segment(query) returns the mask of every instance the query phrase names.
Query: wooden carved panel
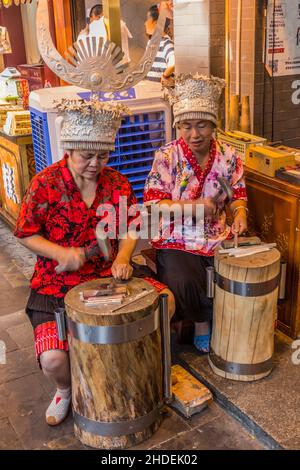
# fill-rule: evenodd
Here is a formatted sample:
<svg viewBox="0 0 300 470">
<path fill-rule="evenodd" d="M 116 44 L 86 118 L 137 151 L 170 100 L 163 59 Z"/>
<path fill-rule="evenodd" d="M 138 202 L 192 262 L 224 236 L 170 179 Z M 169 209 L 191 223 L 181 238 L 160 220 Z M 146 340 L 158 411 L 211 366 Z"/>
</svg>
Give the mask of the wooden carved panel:
<svg viewBox="0 0 300 470">
<path fill-rule="evenodd" d="M 33 144 L 32 146 L 31 144 L 26 146 L 26 152 L 27 160 L 28 170 L 29 182 L 36 174 L 36 167 L 34 155 Z"/>
<path fill-rule="evenodd" d="M 20 164 L 20 154 L 18 145 L 17 145 L 2 138 L 0 138 L 0 186 L 1 208 L 1 213 L 11 221 L 16 220 L 19 210 L 23 195 Z"/>
<path fill-rule="evenodd" d="M 294 302 L 295 292 L 298 288 L 295 277 L 300 262 L 296 256 L 295 249 L 297 239 L 298 209 L 298 197 L 292 194 L 287 193 L 269 185 L 265 185 L 252 179 L 247 179 L 247 188 L 249 200 L 249 223 L 250 233 L 260 236 L 263 241 L 268 242 L 276 242 L 281 255 L 282 261 L 287 263 L 286 296 L 285 300 L 279 303 L 278 310 L 278 314 L 279 328 L 283 331 L 291 336 L 295 336 L 295 323 Z"/>
</svg>

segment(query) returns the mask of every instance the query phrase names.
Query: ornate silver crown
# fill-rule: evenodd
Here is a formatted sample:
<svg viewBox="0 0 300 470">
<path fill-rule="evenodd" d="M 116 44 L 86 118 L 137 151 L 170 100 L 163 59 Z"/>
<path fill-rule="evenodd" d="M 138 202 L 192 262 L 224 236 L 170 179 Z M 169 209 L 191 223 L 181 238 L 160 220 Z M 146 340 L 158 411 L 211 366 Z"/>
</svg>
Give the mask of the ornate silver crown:
<svg viewBox="0 0 300 470">
<path fill-rule="evenodd" d="M 120 103 L 116 104 L 104 103 L 98 101 L 70 100 L 65 99 L 60 102 L 56 103 L 59 114 L 63 116 L 63 120 L 61 132 L 61 144 L 62 148 L 70 150 L 74 149 L 93 150 L 100 150 L 107 151 L 114 150 L 116 135 L 121 123 L 121 118 L 122 114 L 130 114 L 129 108 Z"/>
<path fill-rule="evenodd" d="M 174 124 L 187 119 L 204 119 L 212 121 L 215 124 L 217 124 L 220 97 L 225 84 L 225 80 L 212 76 L 210 77 L 198 74 L 192 75 L 193 74 L 179 75 L 175 80 L 175 89 L 167 89 L 166 96 L 169 101 L 173 106 L 175 121 L 174 119 Z"/>
</svg>

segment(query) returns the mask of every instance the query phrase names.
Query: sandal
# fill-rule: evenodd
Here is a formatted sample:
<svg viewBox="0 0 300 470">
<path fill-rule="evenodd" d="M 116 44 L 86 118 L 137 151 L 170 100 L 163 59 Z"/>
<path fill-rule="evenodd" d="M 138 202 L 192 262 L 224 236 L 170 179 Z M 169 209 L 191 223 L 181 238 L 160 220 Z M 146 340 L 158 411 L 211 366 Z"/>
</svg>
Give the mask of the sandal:
<svg viewBox="0 0 300 470">
<path fill-rule="evenodd" d="M 199 352 L 204 353 L 209 353 L 210 347 L 210 341 L 211 335 L 209 334 L 205 335 L 202 335 L 194 336 L 194 345 Z"/>
</svg>

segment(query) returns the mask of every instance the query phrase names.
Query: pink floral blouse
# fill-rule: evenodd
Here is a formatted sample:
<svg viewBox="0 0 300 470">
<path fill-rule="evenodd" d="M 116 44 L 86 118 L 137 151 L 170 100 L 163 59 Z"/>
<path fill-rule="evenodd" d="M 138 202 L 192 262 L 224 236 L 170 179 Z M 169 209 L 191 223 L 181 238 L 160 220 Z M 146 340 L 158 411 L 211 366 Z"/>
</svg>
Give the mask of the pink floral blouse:
<svg viewBox="0 0 300 470">
<path fill-rule="evenodd" d="M 229 181 L 233 191 L 233 200 L 247 200 L 246 188 L 243 173 L 243 165 L 241 160 L 230 146 L 219 144 L 214 138 L 211 143 L 210 156 L 205 170 L 203 171 L 189 148 L 182 138 L 170 143 L 156 152 L 152 168 L 147 178 L 144 193 L 144 203 L 149 206 L 165 199 L 176 201 L 181 200 L 192 200 L 213 197 L 218 193 L 220 186 L 217 177 L 223 177 Z M 231 229 L 226 223 L 225 202 L 223 197 L 218 204 L 217 216 L 213 218 L 205 218 L 201 237 L 195 229 L 195 220 L 190 216 L 184 216 L 184 228 L 180 236 L 170 221 L 166 224 L 162 221 L 158 235 L 151 242 L 156 249 L 175 249 L 182 250 L 205 256 L 213 256 L 216 248 L 221 242 L 231 236 Z"/>
</svg>

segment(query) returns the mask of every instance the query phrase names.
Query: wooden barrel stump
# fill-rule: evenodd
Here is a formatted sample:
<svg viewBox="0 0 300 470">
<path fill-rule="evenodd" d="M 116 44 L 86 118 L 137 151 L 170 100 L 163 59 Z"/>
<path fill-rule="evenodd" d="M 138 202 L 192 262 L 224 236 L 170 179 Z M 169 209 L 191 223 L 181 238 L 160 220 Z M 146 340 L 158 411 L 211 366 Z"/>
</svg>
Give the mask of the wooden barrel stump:
<svg viewBox="0 0 300 470">
<path fill-rule="evenodd" d="M 210 366 L 216 374 L 229 379 L 243 381 L 251 381 L 260 379 L 266 376 L 271 372 L 273 365 L 272 360 L 274 349 L 274 333 L 277 308 L 278 287 L 280 274 L 280 252 L 275 248 L 266 252 L 240 258 L 229 257 L 228 255 L 221 255 L 217 252 L 215 258 L 215 292 L 213 325 L 210 354 L 208 358 Z"/>
<path fill-rule="evenodd" d="M 96 289 L 103 283 L 107 283 L 108 279 L 101 279 L 82 284 L 71 290 L 65 297 L 72 381 L 72 400 L 75 434 L 84 445 L 100 449 L 126 448 L 138 444 L 151 437 L 161 424 L 163 397 L 163 376 L 162 353 L 159 313 L 159 297 L 154 288 L 142 279 L 134 278 L 127 284 L 129 295 L 126 301 L 144 290 L 149 290 L 149 294 L 131 304 L 113 312 L 114 306 L 105 305 L 96 307 L 86 306 L 81 300 L 80 293 L 85 289 Z"/>
</svg>

